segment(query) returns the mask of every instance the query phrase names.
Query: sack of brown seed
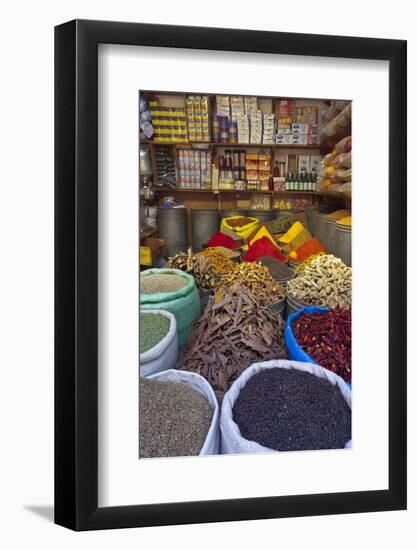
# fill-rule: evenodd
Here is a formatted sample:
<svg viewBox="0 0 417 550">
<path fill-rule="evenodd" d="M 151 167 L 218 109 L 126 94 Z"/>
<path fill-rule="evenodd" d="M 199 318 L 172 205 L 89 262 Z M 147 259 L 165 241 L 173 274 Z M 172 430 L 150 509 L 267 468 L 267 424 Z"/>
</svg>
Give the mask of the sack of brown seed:
<svg viewBox="0 0 417 550">
<path fill-rule="evenodd" d="M 164 383 L 158 387 L 155 383 L 152 387 L 140 388 L 139 412 L 139 421 L 140 457 L 207 455 L 215 455 L 219 453 L 220 434 L 219 427 L 220 409 L 213 390 L 205 379 L 197 374 L 170 369 L 142 379 L 140 383 L 145 385 L 154 382 Z"/>
</svg>

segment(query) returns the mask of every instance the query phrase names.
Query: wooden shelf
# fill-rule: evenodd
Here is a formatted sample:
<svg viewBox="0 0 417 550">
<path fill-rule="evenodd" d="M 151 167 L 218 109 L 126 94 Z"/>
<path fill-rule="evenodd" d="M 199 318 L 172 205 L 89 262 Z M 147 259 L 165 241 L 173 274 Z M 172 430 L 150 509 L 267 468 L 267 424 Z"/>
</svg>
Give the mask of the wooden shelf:
<svg viewBox="0 0 417 550">
<path fill-rule="evenodd" d="M 287 191 L 245 190 L 229 190 L 195 189 L 183 189 L 161 188 L 157 187 L 153 189 L 154 192 L 159 191 L 165 192 L 180 193 L 204 193 L 221 194 L 230 193 L 237 194 L 241 193 L 252 194 L 269 194 L 292 195 L 304 195 L 321 196 L 324 194 L 320 192 L 310 191 Z"/>
<path fill-rule="evenodd" d="M 246 144 L 243 143 L 239 144 L 228 144 L 213 142 L 189 142 L 185 143 L 173 142 L 156 142 L 152 140 L 141 140 L 139 145 L 144 145 L 151 144 L 159 146 L 176 146 L 180 147 L 196 145 L 210 145 L 218 147 L 231 148 L 237 148 L 235 147 L 244 148 L 250 147 L 255 148 L 273 148 L 302 149 L 320 149 L 320 144 L 315 145 L 309 144 L 305 145 L 299 144 Z"/>
<path fill-rule="evenodd" d="M 300 144 L 232 144 L 212 143 L 213 146 L 228 148 L 239 147 L 246 148 L 244 147 L 263 148 L 291 148 L 298 149 L 296 148 L 309 149 L 320 149 L 320 144 L 315 145 L 307 144 L 306 145 Z"/>
</svg>

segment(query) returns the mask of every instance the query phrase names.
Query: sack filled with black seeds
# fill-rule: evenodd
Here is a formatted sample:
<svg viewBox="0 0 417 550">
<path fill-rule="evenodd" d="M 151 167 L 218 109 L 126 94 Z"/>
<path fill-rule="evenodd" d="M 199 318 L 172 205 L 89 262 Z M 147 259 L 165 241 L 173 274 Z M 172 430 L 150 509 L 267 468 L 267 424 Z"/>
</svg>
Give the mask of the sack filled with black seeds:
<svg viewBox="0 0 417 550">
<path fill-rule="evenodd" d="M 139 386 L 139 458 L 189 456 L 203 454 L 218 454 L 218 407 L 214 393 L 206 381 L 197 375 L 188 373 L 179 373 L 173 369 L 156 375 L 150 378 L 141 378 Z"/>
<path fill-rule="evenodd" d="M 317 365 L 291 361 L 269 361 L 252 365 L 236 381 L 224 397 L 221 417 L 222 453 L 231 453 L 312 450 L 325 449 L 339 449 L 351 447 L 351 390 L 339 376 Z"/>
</svg>

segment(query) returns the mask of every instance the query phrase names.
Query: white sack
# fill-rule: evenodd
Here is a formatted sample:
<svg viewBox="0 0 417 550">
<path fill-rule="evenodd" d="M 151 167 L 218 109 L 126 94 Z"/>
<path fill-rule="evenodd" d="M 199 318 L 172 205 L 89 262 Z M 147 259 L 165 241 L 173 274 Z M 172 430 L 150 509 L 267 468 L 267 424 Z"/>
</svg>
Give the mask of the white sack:
<svg viewBox="0 0 417 550">
<path fill-rule="evenodd" d="M 264 369 L 279 368 L 296 369 L 308 372 L 321 378 L 325 378 L 331 383 L 338 386 L 349 408 L 351 408 L 351 391 L 349 387 L 342 378 L 330 371 L 318 365 L 296 361 L 280 360 L 272 360 L 268 361 L 255 363 L 246 369 L 232 385 L 224 397 L 222 404 L 220 424 L 221 438 L 221 454 L 258 453 L 279 452 L 261 445 L 256 442 L 243 438 L 238 426 L 233 419 L 233 407 L 241 391 L 250 378 Z M 345 444 L 345 448 L 351 448 L 352 443 L 351 440 Z"/>
<path fill-rule="evenodd" d="M 150 376 L 147 378 L 162 381 L 168 381 L 185 384 L 201 393 L 207 400 L 210 404 L 213 410 L 213 414 L 210 426 L 203 447 L 198 455 L 214 455 L 219 454 L 220 433 L 219 432 L 219 418 L 220 414 L 218 402 L 214 392 L 208 381 L 198 374 L 192 372 L 170 369 Z"/>
<path fill-rule="evenodd" d="M 144 313 L 158 314 L 169 319 L 170 323 L 169 331 L 161 341 L 153 347 L 140 355 L 139 371 L 141 376 L 148 376 L 168 369 L 175 368 L 178 357 L 178 340 L 176 326 L 176 317 L 171 313 L 164 310 L 154 309 L 156 310 L 146 310 Z"/>
</svg>

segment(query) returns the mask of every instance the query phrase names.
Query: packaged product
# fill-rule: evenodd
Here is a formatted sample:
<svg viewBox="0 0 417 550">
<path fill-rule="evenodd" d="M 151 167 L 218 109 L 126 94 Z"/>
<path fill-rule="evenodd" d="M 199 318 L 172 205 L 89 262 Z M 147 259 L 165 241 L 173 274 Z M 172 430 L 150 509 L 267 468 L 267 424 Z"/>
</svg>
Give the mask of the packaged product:
<svg viewBox="0 0 417 550">
<path fill-rule="evenodd" d="M 323 178 L 318 184 L 317 190 L 321 192 L 323 192 L 327 190 L 332 183 L 330 179 L 326 178 Z"/>
<path fill-rule="evenodd" d="M 283 99 L 279 101 L 278 116 L 278 125 L 285 124 L 290 124 L 293 122 L 295 106 L 295 100 L 289 100 Z"/>
<path fill-rule="evenodd" d="M 351 198 L 352 191 L 351 182 L 352 181 L 347 181 L 340 186 L 338 190 L 339 193 L 346 198 Z"/>
<path fill-rule="evenodd" d="M 352 172 L 351 168 L 347 169 L 341 169 L 337 170 L 332 174 L 330 176 L 332 183 L 343 183 L 351 180 Z"/>
<path fill-rule="evenodd" d="M 291 134 L 291 143 L 295 145 L 297 144 L 302 145 L 307 145 L 307 135 L 305 134 Z"/>
<path fill-rule="evenodd" d="M 342 153 L 337 156 L 334 160 L 333 165 L 337 168 L 351 168 L 351 152 L 347 152 L 349 153 Z"/>
<path fill-rule="evenodd" d="M 321 121 L 322 125 L 324 125 L 328 123 L 337 115 L 338 111 L 336 107 L 336 102 L 332 101 L 330 106 L 325 109 L 322 113 L 321 117 Z"/>
<path fill-rule="evenodd" d="M 291 126 L 291 130 L 292 134 L 307 134 L 308 132 L 308 124 L 304 123 L 293 123 Z"/>
<path fill-rule="evenodd" d="M 339 141 L 335 146 L 335 150 L 337 154 L 351 152 L 352 140 L 351 136 L 347 136 Z"/>
<path fill-rule="evenodd" d="M 324 166 L 329 166 L 333 165 L 333 163 L 337 155 L 337 153 L 335 150 L 330 153 L 326 154 L 323 158 L 322 163 L 323 161 Z"/>
</svg>

